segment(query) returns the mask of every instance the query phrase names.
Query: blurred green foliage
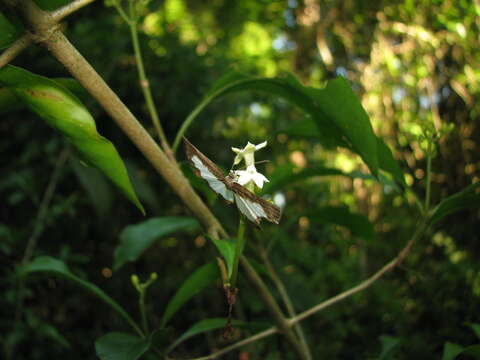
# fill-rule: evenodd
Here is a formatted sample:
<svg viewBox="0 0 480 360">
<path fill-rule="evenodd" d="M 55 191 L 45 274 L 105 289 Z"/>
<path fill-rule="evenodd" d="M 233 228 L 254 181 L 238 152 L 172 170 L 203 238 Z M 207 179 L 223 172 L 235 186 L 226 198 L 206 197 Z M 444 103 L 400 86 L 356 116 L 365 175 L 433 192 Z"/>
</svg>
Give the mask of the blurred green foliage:
<svg viewBox="0 0 480 360">
<path fill-rule="evenodd" d="M 351 0 L 240 1 L 152 0 L 141 15 L 140 32 L 145 64 L 166 137 L 172 141 L 185 118 L 204 99 L 215 82 L 233 69 L 257 76 L 275 76 L 292 71 L 305 85 L 318 88 L 338 74 L 348 79 L 370 117 L 376 135 L 387 143 L 400 163 L 408 185 L 422 199 L 425 193 L 425 129 L 434 128 L 443 135 L 434 150 L 431 196 L 433 205 L 480 180 L 479 133 L 480 6 L 474 1 L 398 0 L 365 1 Z M 303 113 L 284 100 L 252 90 L 225 96 L 206 107 L 187 132 L 190 141 L 226 170 L 234 159 L 230 147 L 268 140 L 270 153 L 261 155 L 271 162 L 257 167 L 275 184 L 273 196 L 285 200 L 281 226 L 268 226 L 249 235 L 246 253 L 268 280 L 257 250 L 264 247 L 299 312 L 357 284 L 396 255 L 414 231 L 419 212 L 411 195 L 402 194 L 392 181 L 376 181 L 358 156 L 320 140 Z M 302 322 L 315 359 L 438 358 L 479 341 L 468 325 L 478 322 L 480 289 L 478 208 L 442 218 L 416 246 L 401 267 L 372 287 Z M 110 331 L 129 331 L 123 319 L 62 278 L 47 276 L 27 279 L 23 314 L 15 314 L 18 294 L 16 266 L 21 262 L 57 159 L 67 143 L 31 113 L 21 110 L 2 114 L 0 125 L 0 252 L 1 259 L 0 338 L 4 359 L 93 358 L 94 341 Z M 143 278 L 156 271 L 160 278 L 149 287 L 147 306 L 151 324 L 157 326 L 180 285 L 196 270 L 219 254 L 197 229 L 158 237 L 139 259 L 112 272 L 115 250 L 126 227 L 146 220 L 95 171 L 85 171 L 74 156 L 63 169 L 33 254 L 51 256 L 65 262 L 79 282 L 87 278 L 138 319 L 137 294 L 130 282 L 132 272 Z M 65 34 L 154 135 L 139 85 L 127 27 L 114 9 L 97 1 L 69 17 Z M 186 208 L 99 106 L 87 96 L 85 100 L 100 132 L 114 143 L 126 164 L 135 189 L 149 217 L 186 216 Z M 226 303 L 219 283 L 191 299 L 170 321 L 174 340 L 200 320 L 226 316 Z M 31 47 L 14 60 L 14 64 L 51 78 L 68 76 L 64 69 L 41 47 Z M 235 316 L 244 322 L 271 322 L 261 300 L 245 279 L 240 277 L 239 305 Z M 296 357 L 281 336 L 272 336 L 245 348 L 251 359 L 292 359 Z M 171 353 L 180 358 L 203 354 L 227 344 L 218 331 L 190 338 Z M 233 233 L 237 223 L 237 213 L 199 184 L 195 185 L 225 227 Z M 477 204 L 478 187 L 472 186 L 464 201 Z M 358 227 L 345 226 L 346 217 L 353 216 Z M 240 329 L 236 336 L 252 334 L 250 329 Z M 11 39 L 20 33 L 12 26 Z M 368 218 L 373 228 L 361 226 Z M 225 358 L 239 358 L 234 351 Z"/>
</svg>

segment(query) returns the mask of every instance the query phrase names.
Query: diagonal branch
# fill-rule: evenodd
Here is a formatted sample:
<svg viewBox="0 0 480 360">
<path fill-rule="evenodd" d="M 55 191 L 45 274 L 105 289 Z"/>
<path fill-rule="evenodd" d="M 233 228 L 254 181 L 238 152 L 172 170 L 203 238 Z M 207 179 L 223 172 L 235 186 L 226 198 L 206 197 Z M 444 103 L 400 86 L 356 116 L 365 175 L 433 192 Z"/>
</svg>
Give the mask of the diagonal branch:
<svg viewBox="0 0 480 360">
<path fill-rule="evenodd" d="M 34 42 L 30 33 L 26 33 L 15 41 L 15 42 L 0 55 L 0 68 L 1 68 L 9 63 L 24 50 Z"/>
<path fill-rule="evenodd" d="M 27 0 L 23 4 L 22 9 L 27 20 L 49 50 L 99 103 L 149 161 L 157 171 L 175 191 L 211 234 L 216 234 L 224 232 L 221 225 L 195 192 L 177 166 L 169 160 L 165 153 L 161 150 L 149 134 L 125 105 L 105 82 L 95 70 L 59 30 L 53 30 L 55 23 L 49 14 L 39 9 L 31 0 Z"/>
<path fill-rule="evenodd" d="M 61 21 L 62 20 L 66 17 L 70 15 L 83 7 L 95 1 L 96 0 L 75 0 L 68 4 L 55 10 L 50 13 L 53 19 L 57 22 Z"/>
<path fill-rule="evenodd" d="M 398 255 L 367 279 L 356 286 L 318 304 L 293 318 L 287 320 L 289 328 L 290 327 L 303 320 L 349 297 L 366 289 L 372 285 L 378 280 L 396 267 L 402 263 L 411 250 L 415 242 L 421 238 L 427 229 L 427 221 L 422 221 L 422 223 L 418 226 L 416 231 L 403 249 L 398 254 Z M 220 356 L 248 344 L 259 340 L 280 332 L 279 327 L 272 327 L 238 342 L 216 352 L 204 357 L 196 358 L 190 360 L 211 360 L 216 359 Z"/>
</svg>

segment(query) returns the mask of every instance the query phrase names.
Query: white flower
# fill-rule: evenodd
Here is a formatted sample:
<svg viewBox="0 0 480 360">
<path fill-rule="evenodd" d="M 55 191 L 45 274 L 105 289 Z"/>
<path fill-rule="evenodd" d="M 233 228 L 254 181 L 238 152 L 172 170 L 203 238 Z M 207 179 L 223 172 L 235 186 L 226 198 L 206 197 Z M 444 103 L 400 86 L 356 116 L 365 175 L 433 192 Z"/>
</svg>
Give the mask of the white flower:
<svg viewBox="0 0 480 360">
<path fill-rule="evenodd" d="M 269 180 L 262 174 L 258 172 L 257 171 L 254 165 L 249 165 L 246 170 L 239 170 L 235 171 L 236 181 L 238 183 L 243 186 L 247 184 L 252 181 L 260 188 L 262 188 L 264 183 L 265 182 L 269 182 Z"/>
<path fill-rule="evenodd" d="M 232 146 L 232 150 L 237 154 L 234 160 L 234 165 L 237 165 L 243 158 L 245 161 L 245 163 L 247 167 L 247 171 L 248 171 L 248 167 L 254 165 L 254 152 L 259 150 L 266 146 L 267 145 L 267 141 L 264 142 L 257 145 L 255 145 L 249 142 L 247 144 L 243 149 L 239 149 Z"/>
</svg>

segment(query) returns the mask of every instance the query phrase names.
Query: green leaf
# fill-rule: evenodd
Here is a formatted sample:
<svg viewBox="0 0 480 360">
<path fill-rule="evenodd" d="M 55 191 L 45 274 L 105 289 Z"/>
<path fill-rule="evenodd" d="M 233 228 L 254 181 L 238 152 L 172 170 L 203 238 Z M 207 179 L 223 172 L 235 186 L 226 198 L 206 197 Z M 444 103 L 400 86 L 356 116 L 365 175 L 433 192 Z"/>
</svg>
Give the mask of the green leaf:
<svg viewBox="0 0 480 360">
<path fill-rule="evenodd" d="M 446 198 L 442 201 L 433 209 L 432 214 L 430 218 L 430 222 L 432 225 L 434 224 L 446 216 L 459 211 L 469 208 L 475 208 L 480 206 L 480 181 L 467 187 L 463 190 L 458 193 Z"/>
<path fill-rule="evenodd" d="M 20 275 L 24 276 L 36 273 L 41 273 L 52 274 L 66 279 L 88 291 L 103 301 L 113 309 L 131 325 L 135 328 L 135 323 L 122 307 L 102 290 L 95 285 L 78 277 L 72 273 L 70 271 L 66 265 L 60 260 L 47 256 L 36 257 L 30 264 L 20 267 L 19 271 Z"/>
<path fill-rule="evenodd" d="M 368 116 L 361 104 L 358 98 L 351 88 L 347 80 L 341 77 L 329 81 L 324 89 L 304 88 L 312 96 L 319 113 L 314 118 L 321 129 L 333 125 L 339 128 L 341 135 L 345 137 L 353 150 L 360 155 L 373 174 L 377 175 L 379 164 L 377 150 L 377 139 L 374 133 Z"/>
<path fill-rule="evenodd" d="M 171 300 L 170 300 L 162 317 L 160 325 L 163 328 L 177 311 L 190 299 L 208 286 L 216 281 L 219 277 L 219 273 L 217 265 L 214 263 L 209 263 L 199 268 L 188 277 L 179 288 Z"/>
<path fill-rule="evenodd" d="M 221 79 L 221 85 L 214 85 L 214 90 L 209 92 L 205 98 L 188 116 L 177 134 L 174 145 L 175 150 L 178 146 L 182 137 L 190 125 L 207 105 L 219 98 L 228 94 L 243 91 L 258 91 L 277 96 L 282 98 L 303 110 L 315 123 L 322 143 L 346 147 L 359 154 L 369 167 L 373 174 L 377 175 L 379 164 L 377 149 L 377 140 L 367 115 L 360 102 L 348 83 L 344 78 L 331 79 L 323 89 L 316 89 L 304 86 L 292 75 L 274 78 L 260 78 L 248 77 L 242 74 L 237 73 L 232 76 L 228 76 Z"/>
<path fill-rule="evenodd" d="M 3 114 L 20 109 L 24 106 L 23 105 L 14 94 L 14 93 L 6 88 L 0 88 L 0 114 Z"/>
<path fill-rule="evenodd" d="M 474 344 L 476 345 L 471 345 L 465 348 L 464 349 L 462 353 L 468 355 L 475 357 L 475 359 L 480 359 L 480 344 Z"/>
<path fill-rule="evenodd" d="M 81 163 L 75 158 L 71 163 L 74 172 L 82 186 L 84 187 L 97 216 L 100 218 L 105 218 L 111 211 L 113 200 L 111 185 L 100 172 L 100 171 L 92 167 L 86 167 L 80 164 Z"/>
<path fill-rule="evenodd" d="M 272 193 L 278 190 L 285 189 L 287 185 L 313 177 L 320 176 L 333 176 L 338 175 L 345 176 L 349 176 L 349 175 L 337 169 L 332 168 L 318 167 L 307 168 L 299 170 L 290 165 L 286 165 L 277 168 L 269 177 L 269 183 L 265 183 L 262 193 Z"/>
<path fill-rule="evenodd" d="M 373 226 L 366 216 L 357 213 L 353 213 L 346 207 L 325 206 L 320 208 L 315 211 L 310 213 L 310 217 L 313 217 L 318 220 L 322 220 L 326 222 L 331 223 L 345 227 L 351 231 L 352 235 L 362 237 L 368 240 L 373 240 L 375 236 L 374 228 Z"/>
<path fill-rule="evenodd" d="M 150 337 L 142 338 L 127 333 L 111 332 L 98 339 L 95 343 L 96 355 L 102 360 L 135 360 L 140 358 L 149 348 L 151 339 Z"/>
<path fill-rule="evenodd" d="M 6 17 L 4 13 L 0 11 L 0 50 L 9 47 L 14 41 L 18 39 L 23 32 L 22 28 L 16 21 L 12 21 Z"/>
<path fill-rule="evenodd" d="M 393 354 L 396 349 L 400 344 L 400 340 L 396 337 L 394 337 L 386 335 L 383 335 L 379 337 L 382 345 L 382 350 L 377 360 L 388 360 L 392 359 Z"/>
<path fill-rule="evenodd" d="M 406 187 L 405 177 L 398 163 L 393 156 L 393 154 L 390 149 L 381 138 L 377 138 L 378 154 L 379 164 L 379 168 L 391 174 L 396 182 L 404 187 Z"/>
<path fill-rule="evenodd" d="M 473 330 L 476 336 L 480 339 L 480 324 L 476 323 L 468 323 L 468 326 L 470 326 L 472 330 Z"/>
<path fill-rule="evenodd" d="M 198 228 L 199 224 L 195 219 L 188 217 L 156 217 L 137 224 L 127 226 L 120 235 L 120 243 L 115 251 L 113 268 L 116 270 L 126 263 L 136 261 L 144 251 L 162 237 L 170 234 L 179 230 Z"/>
<path fill-rule="evenodd" d="M 143 206 L 139 201 L 132 186 L 125 166 L 114 145 L 107 139 L 98 134 L 94 120 L 84 105 L 66 88 L 53 80 L 33 74 L 23 69 L 9 65 L 0 69 L 0 83 L 11 91 L 31 110 L 41 117 L 52 127 L 61 133 L 66 139 L 72 143 L 85 162 L 96 167 L 113 182 L 124 195 L 144 213 Z"/>
<path fill-rule="evenodd" d="M 18 110 L 24 107 L 24 105 L 20 99 L 12 91 L 7 88 L 0 88 L 0 114 L 2 114 L 13 111 Z M 88 92 L 74 79 L 70 78 L 56 78 L 52 80 L 61 85 L 65 87 L 77 96 L 83 100 L 87 99 L 89 96 Z"/>
<path fill-rule="evenodd" d="M 216 247 L 219 252 L 222 256 L 227 266 L 228 277 L 230 280 L 233 270 L 233 266 L 234 260 L 236 243 L 231 239 L 226 239 L 222 240 L 216 239 L 209 237 Z"/>
<path fill-rule="evenodd" d="M 462 346 L 450 342 L 446 342 L 444 345 L 442 360 L 451 360 L 455 359 L 458 355 L 462 353 L 464 349 Z"/>
<path fill-rule="evenodd" d="M 225 328 L 228 320 L 227 318 L 212 318 L 208 319 L 205 319 L 198 322 L 193 325 L 169 346 L 167 353 L 172 350 L 181 343 L 190 338 L 196 335 L 210 331 Z M 232 326 L 239 328 L 248 328 L 254 330 L 262 330 L 268 327 L 268 324 L 250 323 L 246 323 L 238 320 L 232 319 Z"/>
</svg>

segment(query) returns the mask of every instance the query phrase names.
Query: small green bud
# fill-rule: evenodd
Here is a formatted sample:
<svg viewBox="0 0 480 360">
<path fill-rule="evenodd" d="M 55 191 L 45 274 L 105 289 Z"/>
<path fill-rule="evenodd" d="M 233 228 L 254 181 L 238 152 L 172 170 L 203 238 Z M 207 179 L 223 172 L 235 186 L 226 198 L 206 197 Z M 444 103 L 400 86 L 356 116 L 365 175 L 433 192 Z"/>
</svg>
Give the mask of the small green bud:
<svg viewBox="0 0 480 360">
<path fill-rule="evenodd" d="M 154 272 L 150 274 L 150 280 L 151 282 L 155 281 L 158 277 L 158 274 L 155 272 Z"/>
<path fill-rule="evenodd" d="M 131 281 L 134 286 L 134 287 L 138 289 L 140 285 L 139 277 L 135 274 L 134 274 L 132 275 L 131 276 Z"/>
</svg>

